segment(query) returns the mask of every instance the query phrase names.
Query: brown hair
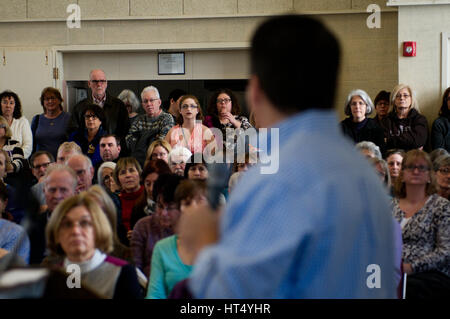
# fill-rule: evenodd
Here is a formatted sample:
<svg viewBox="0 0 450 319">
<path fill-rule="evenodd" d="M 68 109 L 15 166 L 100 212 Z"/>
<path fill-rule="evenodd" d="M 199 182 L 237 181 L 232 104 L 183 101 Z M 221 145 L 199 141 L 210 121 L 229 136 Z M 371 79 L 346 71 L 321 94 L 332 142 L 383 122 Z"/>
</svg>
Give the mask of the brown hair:
<svg viewBox="0 0 450 319">
<path fill-rule="evenodd" d="M 120 158 L 118 162 L 117 163 L 116 167 L 113 172 L 113 176 L 115 180 L 116 184 L 122 187 L 119 180 L 119 172 L 123 169 L 127 167 L 128 165 L 132 165 L 135 166 L 135 167 L 138 172 L 139 176 L 141 175 L 142 171 L 141 165 L 139 163 L 134 157 L 123 157 L 125 158 Z"/>
<path fill-rule="evenodd" d="M 53 94 L 59 101 L 59 106 L 61 111 L 63 110 L 63 106 L 62 105 L 63 101 L 64 101 L 60 92 L 58 89 L 51 87 L 45 87 L 41 93 L 40 100 L 40 102 L 43 108 L 44 112 L 44 114 L 46 113 L 46 109 L 44 105 L 44 101 L 45 95 L 49 94 Z"/>
<path fill-rule="evenodd" d="M 425 191 L 427 195 L 431 195 L 437 192 L 437 188 L 438 188 L 436 180 L 435 173 L 433 169 L 433 165 L 427 153 L 421 150 L 414 149 L 407 152 L 403 158 L 402 164 L 402 168 L 398 177 L 395 182 L 394 189 L 395 195 L 399 198 L 406 198 L 406 187 L 403 178 L 404 171 L 406 166 L 411 163 L 418 159 L 422 159 L 425 160 L 429 169 L 430 182 L 427 185 Z"/>
<path fill-rule="evenodd" d="M 194 100 L 197 106 L 198 114 L 197 112 L 196 119 L 199 120 L 203 120 L 203 115 L 201 106 L 197 98 L 193 95 L 183 95 L 180 100 L 179 104 L 180 112 L 177 117 L 176 122 L 181 125 L 183 124 L 183 118 L 181 112 L 181 107 L 183 103 L 183 101 L 189 98 Z"/>
</svg>

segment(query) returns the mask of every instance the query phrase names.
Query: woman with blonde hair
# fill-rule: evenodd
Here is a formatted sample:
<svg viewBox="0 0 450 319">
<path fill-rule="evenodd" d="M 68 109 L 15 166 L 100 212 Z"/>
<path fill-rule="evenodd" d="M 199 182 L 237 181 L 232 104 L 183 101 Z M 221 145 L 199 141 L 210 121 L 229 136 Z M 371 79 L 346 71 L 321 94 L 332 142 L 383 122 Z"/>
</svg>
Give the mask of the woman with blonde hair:
<svg viewBox="0 0 450 319">
<path fill-rule="evenodd" d="M 396 181 L 395 188 L 396 197 L 393 201 L 393 215 L 402 228 L 403 246 L 402 256 L 403 262 L 403 271 L 408 275 L 406 287 L 406 298 L 423 297 L 441 297 L 450 293 L 450 265 L 449 261 L 450 251 L 450 202 L 437 194 L 437 185 L 432 163 L 427 153 L 420 150 L 411 150 L 404 156 L 400 174 Z"/>
<path fill-rule="evenodd" d="M 66 199 L 60 203 L 52 213 L 46 228 L 47 245 L 51 252 L 64 258 L 62 265 L 65 269 L 70 265 L 78 265 L 81 271 L 81 282 L 83 286 L 88 288 L 101 297 L 109 299 L 129 298 L 141 298 L 140 289 L 135 267 L 120 259 L 106 255 L 113 250 L 114 245 L 113 234 L 110 223 L 96 200 L 84 193 Z"/>
<path fill-rule="evenodd" d="M 382 120 L 381 124 L 384 130 L 386 142 L 386 149 L 400 148 L 406 151 L 413 149 L 423 149 L 428 137 L 428 126 L 427 119 L 419 113 L 419 106 L 414 92 L 409 85 L 399 84 L 393 90 L 390 103 L 392 108 L 387 117 Z"/>
<path fill-rule="evenodd" d="M 159 139 L 154 141 L 149 145 L 149 146 L 147 150 L 146 157 L 144 164 L 144 168 L 147 165 L 150 160 L 154 160 L 161 159 L 168 163 L 168 155 L 172 149 L 171 145 L 165 140 Z"/>
</svg>

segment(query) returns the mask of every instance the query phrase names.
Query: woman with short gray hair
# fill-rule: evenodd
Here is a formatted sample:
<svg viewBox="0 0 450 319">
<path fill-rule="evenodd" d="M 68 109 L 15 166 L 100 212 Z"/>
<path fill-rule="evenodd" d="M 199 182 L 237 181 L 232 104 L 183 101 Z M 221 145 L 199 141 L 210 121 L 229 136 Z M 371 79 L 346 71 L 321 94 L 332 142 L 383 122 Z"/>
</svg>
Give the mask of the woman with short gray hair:
<svg viewBox="0 0 450 319">
<path fill-rule="evenodd" d="M 345 104 L 345 113 L 348 117 L 340 123 L 343 133 L 356 143 L 363 141 L 369 141 L 374 143 L 379 146 L 382 152 L 384 152 L 384 133 L 382 128 L 377 124 L 375 120 L 367 117 L 373 111 L 374 107 L 369 95 L 363 90 L 358 89 L 350 92 L 347 97 Z"/>
<path fill-rule="evenodd" d="M 438 194 L 442 197 L 447 198 L 445 199 L 450 199 L 450 154 L 446 154 L 438 157 L 433 161 L 433 167 L 436 174 L 437 183 L 439 187 L 438 190 Z"/>
</svg>

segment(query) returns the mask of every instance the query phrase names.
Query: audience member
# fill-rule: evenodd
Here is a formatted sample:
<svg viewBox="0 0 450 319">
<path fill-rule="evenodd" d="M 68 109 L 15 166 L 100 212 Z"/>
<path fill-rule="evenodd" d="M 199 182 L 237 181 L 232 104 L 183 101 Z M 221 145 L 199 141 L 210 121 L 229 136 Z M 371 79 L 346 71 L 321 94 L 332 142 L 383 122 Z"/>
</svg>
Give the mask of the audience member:
<svg viewBox="0 0 450 319">
<path fill-rule="evenodd" d="M 161 109 L 161 101 L 158 89 L 152 86 L 145 87 L 141 94 L 142 106 L 147 114 L 141 114 L 131 127 L 126 138 L 126 142 L 131 152 L 131 155 L 136 158 L 142 166 L 144 162 L 147 149 L 149 144 L 158 139 L 164 139 L 169 130 L 174 124 L 172 116 Z"/>
<path fill-rule="evenodd" d="M 147 150 L 146 158 L 144 164 L 144 168 L 150 160 L 154 160 L 161 159 L 168 163 L 168 156 L 172 148 L 169 143 L 164 140 L 156 140 L 150 144 Z"/>
<path fill-rule="evenodd" d="M 441 296 L 450 296 L 450 264 L 448 260 L 450 253 L 450 201 L 436 194 L 437 186 L 432 163 L 427 154 L 420 150 L 412 150 L 407 152 L 403 160 L 401 173 L 396 182 L 395 189 L 396 197 L 393 201 L 393 215 L 401 225 L 403 241 L 403 271 L 408 274 L 406 286 L 406 298 L 431 298 Z"/>
<path fill-rule="evenodd" d="M 386 152 L 386 161 L 389 168 L 389 172 L 392 184 L 394 186 L 402 168 L 402 162 L 405 155 L 404 151 L 400 149 L 391 149 Z"/>
<path fill-rule="evenodd" d="M 434 171 L 436 175 L 436 178 L 438 186 L 438 194 L 444 198 L 450 201 L 450 155 L 446 154 L 436 158 L 433 164 Z"/>
<path fill-rule="evenodd" d="M 25 263 L 29 263 L 30 248 L 30 244 L 28 236 L 22 226 L 15 223 L 7 220 L 3 218 L 8 202 L 8 191 L 5 184 L 0 180 L 0 248 L 6 250 L 11 253 L 15 253 L 21 257 Z"/>
<path fill-rule="evenodd" d="M 236 96 L 231 90 L 224 88 L 226 89 L 220 89 L 214 92 L 209 101 L 207 110 L 208 116 L 205 117 L 205 125 L 208 127 L 214 127 L 220 129 L 222 136 L 222 140 L 216 138 L 217 143 L 224 143 L 218 145 L 218 148 L 225 151 L 227 149 L 234 151 L 240 131 L 236 130 L 237 129 L 246 130 L 252 126 L 246 117 L 241 115 L 240 105 Z"/>
<path fill-rule="evenodd" d="M 73 169 L 76 174 L 77 178 L 76 194 L 78 194 L 89 189 L 91 187 L 94 174 L 94 169 L 91 162 L 90 158 L 82 154 L 75 154 L 66 161 L 66 165 Z"/>
<path fill-rule="evenodd" d="M 33 136 L 33 152 L 42 150 L 50 152 L 55 159 L 57 156 L 57 152 L 59 145 L 68 140 L 67 131 L 70 118 L 70 114 L 64 111 L 62 105 L 63 99 L 59 90 L 52 87 L 47 87 L 43 89 L 40 98 L 40 102 L 43 108 L 43 113 L 34 116 L 31 123 L 31 129 Z"/>
<path fill-rule="evenodd" d="M 192 154 L 187 148 L 183 147 L 176 147 L 170 151 L 168 158 L 168 163 L 171 170 L 173 174 L 176 174 L 180 176 L 184 176 L 184 172 L 186 164 L 187 160 L 188 161 Z"/>
<path fill-rule="evenodd" d="M 175 226 L 175 234 L 159 241 L 154 246 L 151 264 L 151 272 L 146 299 L 166 299 L 169 295 L 176 283 L 188 277 L 192 269 L 193 255 L 185 245 L 183 236 L 177 231 Z M 207 201 L 207 190 L 205 181 L 184 180 L 180 182 L 175 191 L 175 202 L 181 214 L 184 214 L 184 207 L 189 206 L 204 205 Z"/>
<path fill-rule="evenodd" d="M 44 185 L 43 179 L 48 168 L 50 164 L 54 163 L 54 158 L 52 154 L 47 151 L 42 150 L 36 152 L 32 154 L 29 161 L 33 175 L 36 179 L 37 183 L 31 187 L 31 192 L 39 202 L 40 206 L 45 206 Z"/>
<path fill-rule="evenodd" d="M 181 89 L 175 89 L 169 93 L 168 100 L 168 104 L 167 113 L 171 114 L 173 118 L 173 119 L 175 123 L 180 113 L 179 108 L 180 110 L 180 100 L 183 95 L 187 94 L 188 93 Z"/>
<path fill-rule="evenodd" d="M 391 187 L 392 185 L 388 166 L 385 160 L 376 158 L 370 158 L 370 161 L 373 165 L 383 184 L 390 193 L 391 191 Z"/>
<path fill-rule="evenodd" d="M 27 166 L 27 162 L 24 156 L 24 152 L 19 142 L 12 138 L 12 132 L 6 119 L 2 116 L 0 116 L 0 148 L 7 152 L 11 159 L 12 165 L 6 173 L 17 173 Z"/>
<path fill-rule="evenodd" d="M 186 164 L 185 167 L 184 172 L 184 176 L 186 179 L 207 180 L 209 176 L 208 171 L 208 165 L 205 160 L 201 153 L 194 153 L 189 159 Z"/>
<path fill-rule="evenodd" d="M 99 69 L 95 69 L 90 72 L 88 84 L 92 94 L 73 107 L 69 129 L 69 134 L 84 126 L 85 120 L 83 116 L 88 105 L 95 104 L 99 105 L 103 109 L 107 123 L 103 123 L 103 129 L 109 134 L 116 134 L 122 142 L 130 128 L 130 124 L 127 109 L 121 100 L 112 96 L 107 93 L 107 80 L 104 71 Z M 123 142 L 122 148 L 126 149 L 125 145 Z"/>
<path fill-rule="evenodd" d="M 362 154 L 367 157 L 382 159 L 382 155 L 379 147 L 372 142 L 368 141 L 364 141 L 357 143 L 355 146 L 356 150 L 358 150 Z"/>
<path fill-rule="evenodd" d="M 132 229 L 133 229 L 137 221 L 142 218 L 150 215 L 155 212 L 155 207 L 156 203 L 153 197 L 153 188 L 154 184 L 159 176 L 163 174 L 169 174 L 171 173 L 170 169 L 168 165 L 165 161 L 161 160 L 150 160 L 144 168 L 141 174 L 141 182 L 144 187 L 144 191 L 137 200 L 133 208 L 130 221 L 130 225 Z"/>
<path fill-rule="evenodd" d="M 140 103 L 136 95 L 133 91 L 126 89 L 125 89 L 118 95 L 118 99 L 120 99 L 124 104 L 127 110 L 130 123 L 130 126 L 132 126 L 139 114 L 138 114 L 140 106 Z"/>
<path fill-rule="evenodd" d="M 380 122 L 384 130 L 386 141 L 386 149 L 398 148 L 403 149 L 406 151 L 413 149 L 423 149 L 426 143 L 428 136 L 428 126 L 427 119 L 422 115 L 419 112 L 418 102 L 414 93 L 410 86 L 403 84 L 398 84 L 393 90 L 391 97 L 391 101 L 392 109 L 385 119 Z"/>
<path fill-rule="evenodd" d="M 208 148 L 209 154 L 215 155 L 214 154 L 216 148 L 215 137 L 209 128 L 202 124 L 203 116 L 200 104 L 197 98 L 192 95 L 184 95 L 180 100 L 180 113 L 177 119 L 177 125 L 171 128 L 164 139 L 170 144 L 172 148 L 179 147 L 185 147 L 193 153 L 202 153 L 207 146 L 207 145 L 212 144 Z"/>
<path fill-rule="evenodd" d="M 121 188 L 120 197 L 122 212 L 122 222 L 128 232 L 127 237 L 130 238 L 132 229 L 131 226 L 131 214 L 136 201 L 144 191 L 144 187 L 140 183 L 140 176 L 142 172 L 142 168 L 135 158 L 131 157 L 126 157 L 119 160 L 114 171 L 114 178 L 118 186 Z"/>
<path fill-rule="evenodd" d="M 77 184 L 77 177 L 74 171 L 69 167 L 59 164 L 54 164 L 48 168 L 44 180 L 45 185 L 44 188 L 47 209 L 44 213 L 33 212 L 33 214 L 31 229 L 28 230 L 28 234 L 30 239 L 30 264 L 40 264 L 47 254 L 46 251 L 45 228 L 48 220 L 56 207 L 60 202 L 69 197 L 74 195 Z"/>
<path fill-rule="evenodd" d="M 151 260 L 154 246 L 159 240 L 174 234 L 175 223 L 178 219 L 179 215 L 179 210 L 174 199 L 176 187 L 183 178 L 177 175 L 169 174 L 161 174 L 158 178 L 153 187 L 153 196 L 156 200 L 156 206 L 155 213 L 140 219 L 136 224 L 133 230 L 130 243 L 134 259 L 136 266 L 142 270 L 146 276 L 150 278 L 150 270 Z"/>
<path fill-rule="evenodd" d="M 66 270 L 69 265 L 79 265 L 81 272 L 81 285 L 90 289 L 101 297 L 109 299 L 126 299 L 141 298 L 140 289 L 135 267 L 123 260 L 108 255 L 113 249 L 113 234 L 110 223 L 98 204 L 93 198 L 84 193 L 65 199 L 57 208 L 51 216 L 46 229 L 46 235 L 48 246 L 52 253 L 65 258 L 62 265 Z"/>
<path fill-rule="evenodd" d="M 116 167 L 116 163 L 112 162 L 103 162 L 100 166 L 97 172 L 97 177 L 98 185 L 108 190 L 112 193 L 119 194 L 120 192 L 120 188 L 116 183 L 114 179 L 114 170 Z"/>
<path fill-rule="evenodd" d="M 82 154 L 82 151 L 79 145 L 78 145 L 74 142 L 64 142 L 58 147 L 56 162 L 59 164 L 65 164 L 68 159 L 72 156 L 78 154 Z"/>
<path fill-rule="evenodd" d="M 435 159 L 443 155 L 447 155 L 449 154 L 445 149 L 441 148 L 437 148 L 435 149 L 429 153 L 430 160 L 434 163 Z"/>
<path fill-rule="evenodd" d="M 375 120 L 367 117 L 373 110 L 373 104 L 368 94 L 362 90 L 353 90 L 348 94 L 345 105 L 345 114 L 349 116 L 340 123 L 344 134 L 352 140 L 353 142 L 358 143 L 362 141 L 371 141 L 379 147 L 382 153 L 384 153 L 384 133 L 382 128 L 377 124 Z"/>
<path fill-rule="evenodd" d="M 31 155 L 33 148 L 33 137 L 30 126 L 29 122 L 26 117 L 22 116 L 22 109 L 21 102 L 17 94 L 11 91 L 5 91 L 0 94 L 0 100 L 1 104 L 0 111 L 0 115 L 6 119 L 8 126 L 11 131 L 11 139 L 17 141 L 19 147 L 23 150 L 23 154 L 26 159 Z"/>
<path fill-rule="evenodd" d="M 84 124 L 81 126 L 69 136 L 69 141 L 74 141 L 81 147 L 82 152 L 90 158 L 94 167 L 102 161 L 100 154 L 100 147 L 99 145 L 101 137 L 107 133 L 103 128 L 106 120 L 104 111 L 101 107 L 95 104 L 90 104 L 85 106 L 82 116 L 85 120 Z"/>
<path fill-rule="evenodd" d="M 389 92 L 382 90 L 377 95 L 374 100 L 374 104 L 376 113 L 376 115 L 374 118 L 375 122 L 379 125 L 381 125 L 381 121 L 387 116 L 389 110 L 390 100 L 390 92 Z"/>
<path fill-rule="evenodd" d="M 442 148 L 449 152 L 450 152 L 450 91 L 450 87 L 446 89 L 443 95 L 441 108 L 440 109 L 438 118 L 433 122 L 431 132 L 431 145 L 433 150 L 437 148 Z"/>
</svg>

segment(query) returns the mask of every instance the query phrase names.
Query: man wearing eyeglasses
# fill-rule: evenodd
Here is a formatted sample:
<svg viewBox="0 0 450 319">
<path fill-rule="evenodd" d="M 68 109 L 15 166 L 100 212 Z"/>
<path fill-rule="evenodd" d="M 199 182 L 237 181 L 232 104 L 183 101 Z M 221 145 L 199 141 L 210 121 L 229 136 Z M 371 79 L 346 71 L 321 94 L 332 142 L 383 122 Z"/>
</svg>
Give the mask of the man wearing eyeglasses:
<svg viewBox="0 0 450 319">
<path fill-rule="evenodd" d="M 164 111 L 161 107 L 161 100 L 159 92 L 157 88 L 153 86 L 147 86 L 141 93 L 142 106 L 145 111 L 145 114 L 141 114 L 134 122 L 130 129 L 126 138 L 126 144 L 131 153 L 131 155 L 137 159 L 142 166 L 144 164 L 147 148 L 152 142 L 158 139 L 164 139 L 171 127 L 174 127 L 174 121 L 172 115 Z"/>
<path fill-rule="evenodd" d="M 102 128 L 110 134 L 115 134 L 122 140 L 126 135 L 130 127 L 130 124 L 127 109 L 123 102 L 119 99 L 108 94 L 106 90 L 108 83 L 104 71 L 100 69 L 95 69 L 90 72 L 88 84 L 92 94 L 74 106 L 71 112 L 71 119 L 68 131 L 69 134 L 81 127 L 83 127 L 84 123 L 83 113 L 87 105 L 94 103 L 102 107 L 106 115 L 107 123 L 103 123 L 104 127 Z M 125 144 L 123 143 L 122 150 Z"/>
<path fill-rule="evenodd" d="M 31 187 L 31 191 L 41 206 L 45 206 L 44 186 L 43 179 L 50 164 L 54 162 L 54 158 L 52 154 L 46 151 L 36 151 L 31 157 L 29 161 L 33 175 L 36 179 L 36 184 Z"/>
</svg>

